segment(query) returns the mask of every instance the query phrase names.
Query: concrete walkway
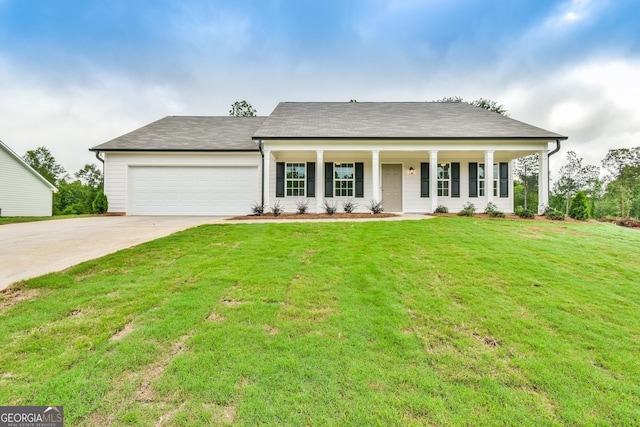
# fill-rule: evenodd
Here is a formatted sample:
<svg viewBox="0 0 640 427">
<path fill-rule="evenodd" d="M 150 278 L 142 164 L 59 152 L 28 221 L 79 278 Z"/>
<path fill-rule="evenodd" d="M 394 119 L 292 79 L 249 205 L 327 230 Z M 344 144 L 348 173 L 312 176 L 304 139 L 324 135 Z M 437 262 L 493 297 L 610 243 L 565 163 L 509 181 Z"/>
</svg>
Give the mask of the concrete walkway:
<svg viewBox="0 0 640 427">
<path fill-rule="evenodd" d="M 415 220 L 430 218 L 416 213 L 387 218 L 337 219 L 287 219 L 226 220 L 226 217 L 130 216 L 112 216 L 59 219 L 45 221 L 0 225 L 0 291 L 13 283 L 53 272 L 60 271 L 85 261 L 101 257 L 111 253 L 203 224 L 248 224 L 298 222 L 386 221 Z"/>
</svg>

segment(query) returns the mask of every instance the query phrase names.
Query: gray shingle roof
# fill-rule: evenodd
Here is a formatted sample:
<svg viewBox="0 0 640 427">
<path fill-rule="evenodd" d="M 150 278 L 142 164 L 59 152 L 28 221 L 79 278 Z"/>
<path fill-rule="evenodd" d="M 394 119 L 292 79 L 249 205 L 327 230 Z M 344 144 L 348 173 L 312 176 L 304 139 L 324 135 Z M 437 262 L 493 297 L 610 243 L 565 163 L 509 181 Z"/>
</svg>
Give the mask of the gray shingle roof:
<svg viewBox="0 0 640 427">
<path fill-rule="evenodd" d="M 258 151 L 258 147 L 252 136 L 267 117 L 232 117 L 180 116 L 169 116 L 119 137 L 94 147 L 91 151 Z"/>
<path fill-rule="evenodd" d="M 350 103 L 314 102 L 306 103 L 284 102 L 279 104 L 253 136 L 254 139 L 321 138 L 409 139 L 566 139 L 566 137 L 501 115 L 466 103 L 412 102 L 364 102 Z"/>
</svg>

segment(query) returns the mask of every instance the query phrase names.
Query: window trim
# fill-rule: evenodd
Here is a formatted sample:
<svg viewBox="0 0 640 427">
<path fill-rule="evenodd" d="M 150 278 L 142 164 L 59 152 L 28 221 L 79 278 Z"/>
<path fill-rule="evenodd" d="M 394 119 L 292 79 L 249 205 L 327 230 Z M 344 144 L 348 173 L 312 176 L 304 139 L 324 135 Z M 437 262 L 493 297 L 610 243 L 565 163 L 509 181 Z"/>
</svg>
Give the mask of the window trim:
<svg viewBox="0 0 640 427">
<path fill-rule="evenodd" d="M 333 191 L 334 197 L 354 197 L 355 193 L 356 181 L 356 162 L 333 162 Z M 336 169 L 340 167 L 351 167 L 351 178 L 342 178 L 338 177 Z M 349 183 L 350 182 L 352 186 L 345 188 L 339 188 L 339 183 Z M 345 190 L 347 193 L 346 195 L 338 193 L 343 193 Z"/>
<path fill-rule="evenodd" d="M 451 162 L 437 162 L 437 197 L 451 197 Z M 446 171 L 447 178 L 440 178 L 440 167 L 447 169 L 443 169 L 443 175 Z M 441 187 L 441 183 L 446 184 L 446 188 Z M 447 194 L 444 194 L 445 190 Z"/>
<path fill-rule="evenodd" d="M 306 162 L 285 162 L 284 187 L 285 185 L 285 197 L 306 197 L 307 188 L 306 184 L 307 178 L 307 166 Z M 289 178 L 289 167 L 302 167 L 303 171 L 303 177 Z M 298 187 L 294 188 L 289 186 L 289 182 L 298 183 Z M 291 193 L 293 193 L 293 190 L 297 190 L 299 194 L 289 194 L 291 189 Z"/>
</svg>

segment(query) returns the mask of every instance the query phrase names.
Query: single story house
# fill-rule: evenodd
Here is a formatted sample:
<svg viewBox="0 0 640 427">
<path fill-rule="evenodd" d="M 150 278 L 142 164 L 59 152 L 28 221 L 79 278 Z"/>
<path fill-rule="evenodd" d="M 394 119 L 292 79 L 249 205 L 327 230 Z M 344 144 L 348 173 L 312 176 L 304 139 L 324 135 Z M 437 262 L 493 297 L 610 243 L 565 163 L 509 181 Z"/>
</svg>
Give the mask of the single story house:
<svg viewBox="0 0 640 427">
<path fill-rule="evenodd" d="M 282 102 L 268 117 L 167 117 L 90 149 L 103 155 L 106 193 L 110 212 L 132 215 L 234 215 L 250 213 L 252 204 L 263 202 L 268 207 L 278 203 L 287 211 L 294 212 L 299 201 L 307 202 L 311 212 L 322 212 L 325 199 L 341 206 L 347 199 L 355 202 L 360 212 L 372 201 L 382 201 L 386 212 L 429 213 L 442 204 L 454 213 L 470 201 L 481 211 L 490 202 L 505 212 L 513 212 L 513 160 L 530 154 L 539 153 L 539 198 L 541 205 L 547 204 L 549 195 L 548 158 L 567 137 L 464 103 L 418 102 L 366 102 L 348 103 L 320 102 Z"/>
<path fill-rule="evenodd" d="M 57 188 L 50 183 L 0 140 L 0 216 L 52 216 L 52 209 L 53 193 L 57 192 Z"/>
</svg>

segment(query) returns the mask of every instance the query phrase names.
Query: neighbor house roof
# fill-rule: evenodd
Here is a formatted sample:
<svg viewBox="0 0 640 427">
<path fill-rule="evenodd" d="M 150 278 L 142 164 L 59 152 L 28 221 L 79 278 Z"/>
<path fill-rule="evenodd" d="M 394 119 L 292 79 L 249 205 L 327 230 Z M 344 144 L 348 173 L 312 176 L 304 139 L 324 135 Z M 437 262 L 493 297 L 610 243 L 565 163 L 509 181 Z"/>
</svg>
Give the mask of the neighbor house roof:
<svg viewBox="0 0 640 427">
<path fill-rule="evenodd" d="M 59 190 L 39 173 L 28 164 L 16 153 L 0 140 L 0 149 L 2 149 L 12 157 L 35 177 L 40 181 L 53 192 L 57 192 Z"/>
<path fill-rule="evenodd" d="M 191 116 L 169 116 L 92 148 L 91 151 L 258 151 L 258 145 L 250 138 L 264 121 L 266 117 L 233 117 L 229 116 L 221 117 Z"/>
<path fill-rule="evenodd" d="M 417 102 L 281 102 L 252 137 L 256 139 L 335 139 L 350 138 L 375 139 L 568 139 L 566 137 L 466 103 Z"/>
</svg>

